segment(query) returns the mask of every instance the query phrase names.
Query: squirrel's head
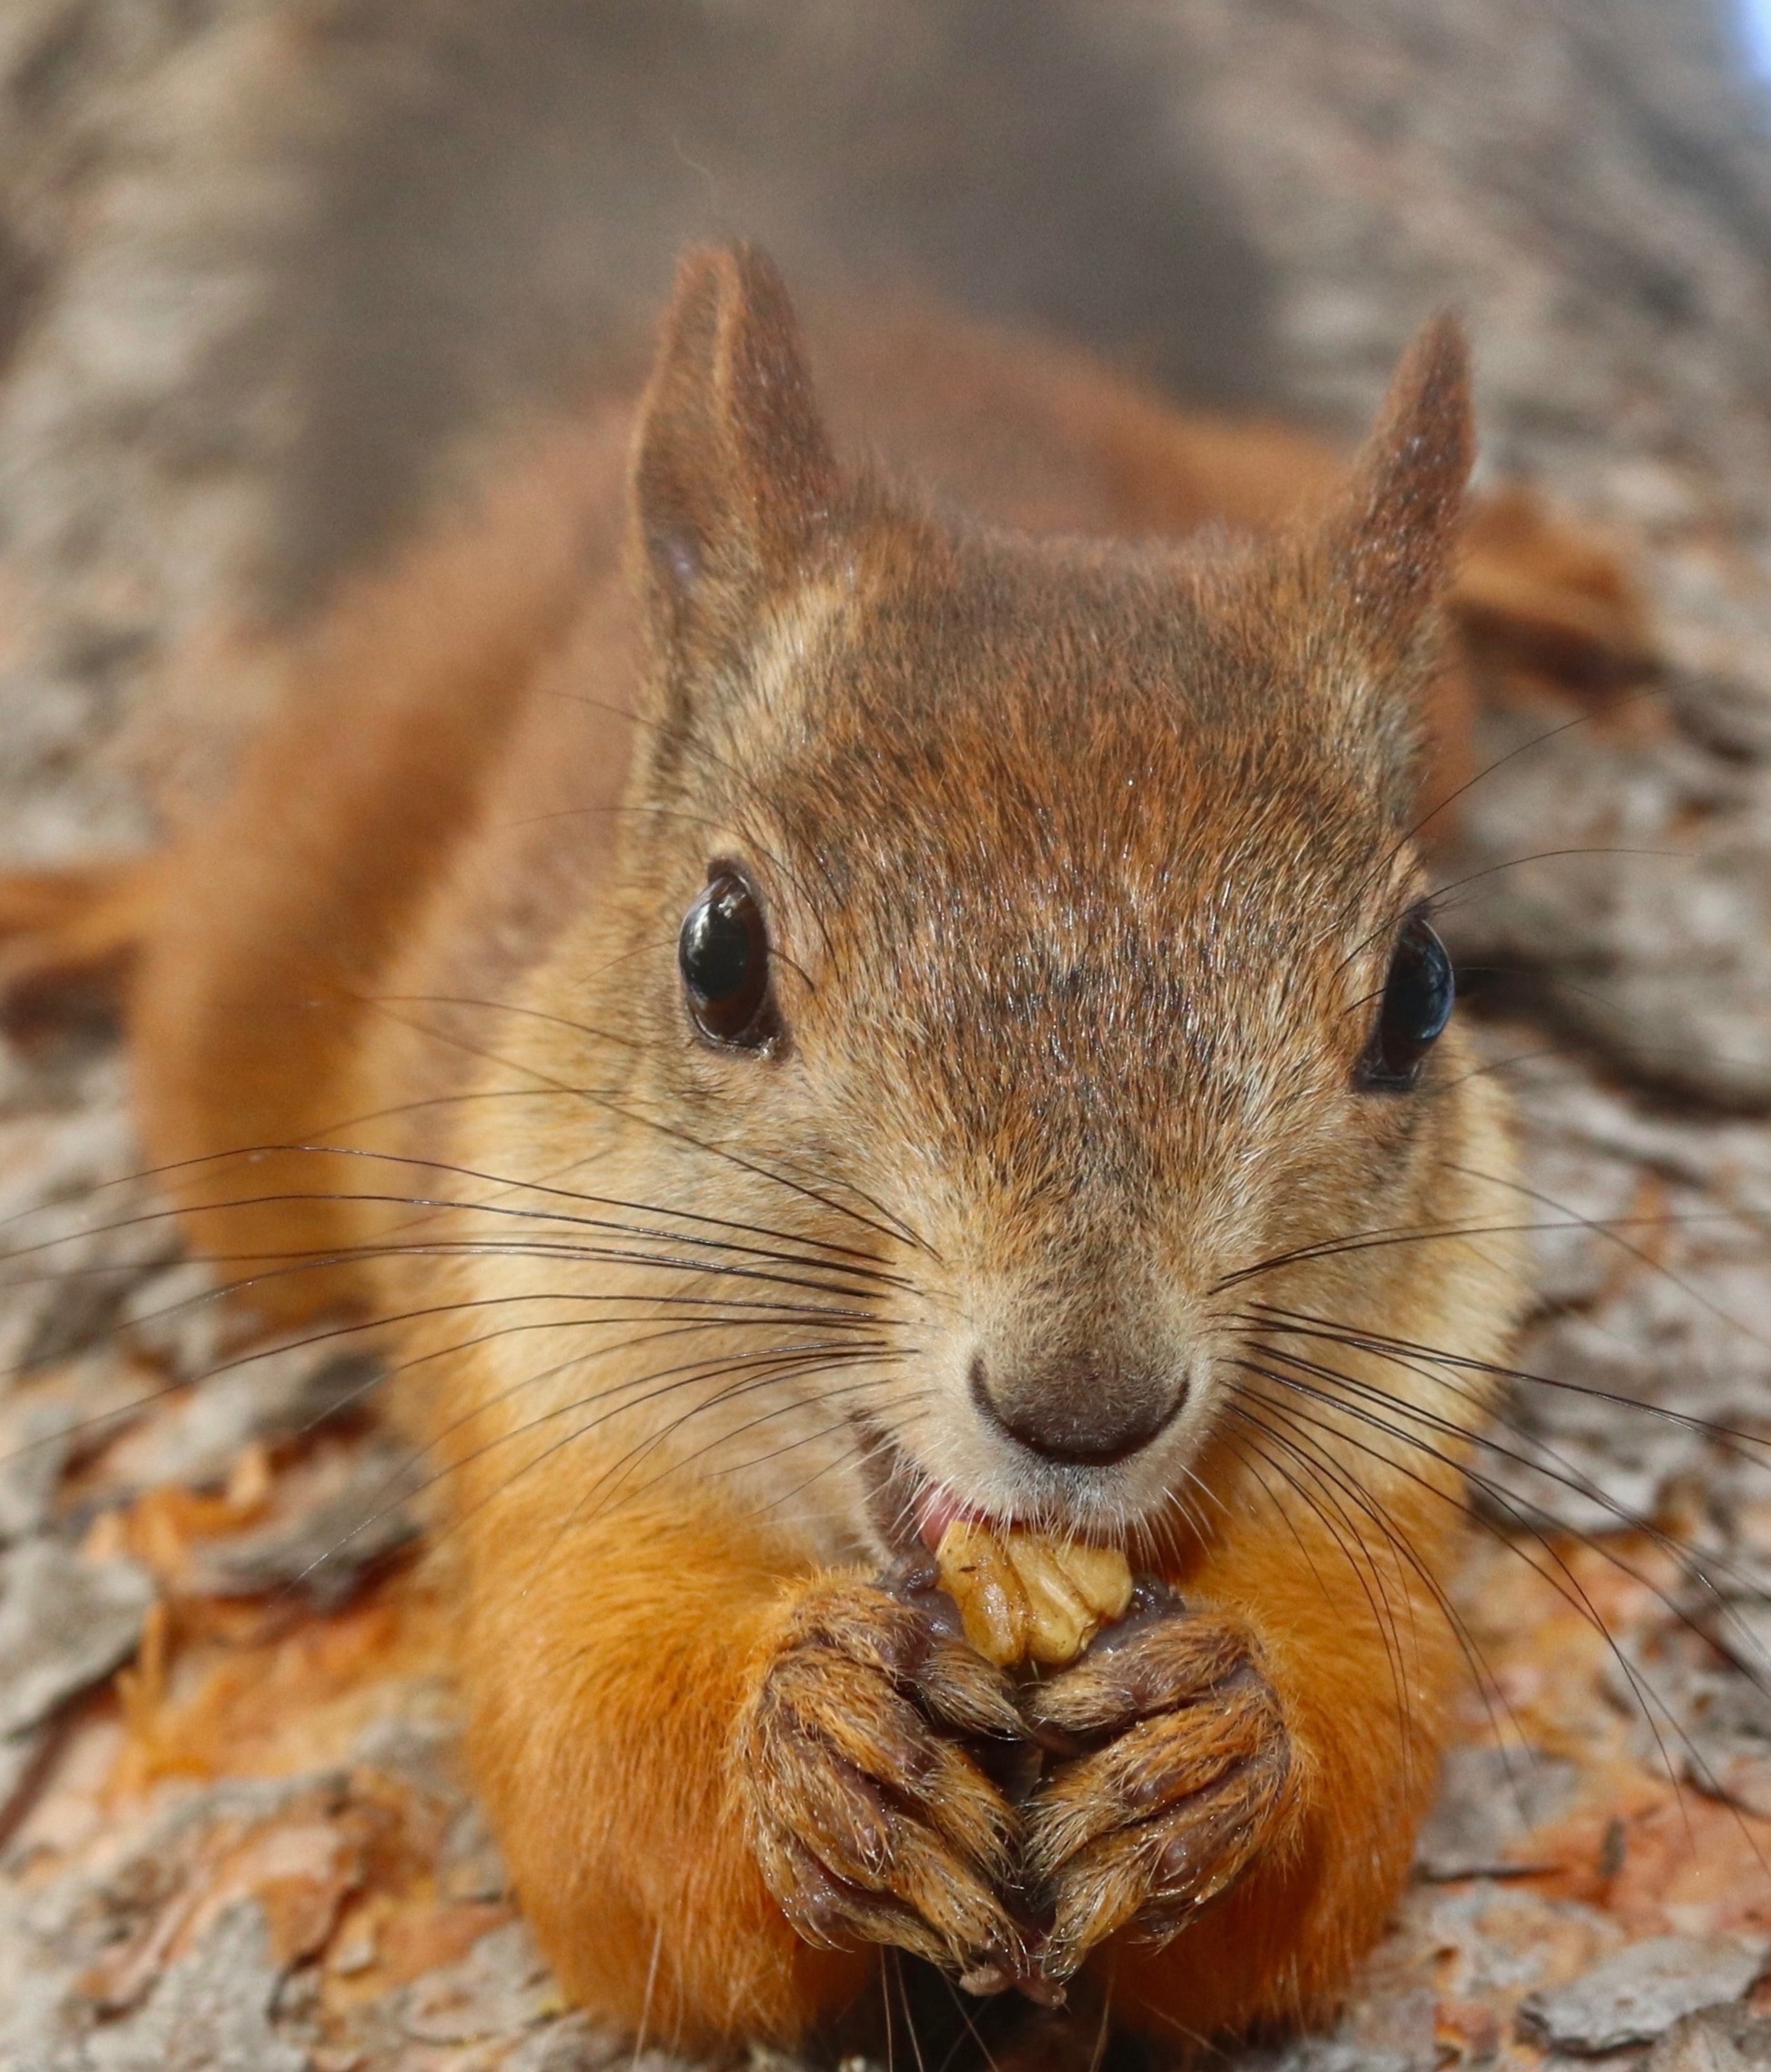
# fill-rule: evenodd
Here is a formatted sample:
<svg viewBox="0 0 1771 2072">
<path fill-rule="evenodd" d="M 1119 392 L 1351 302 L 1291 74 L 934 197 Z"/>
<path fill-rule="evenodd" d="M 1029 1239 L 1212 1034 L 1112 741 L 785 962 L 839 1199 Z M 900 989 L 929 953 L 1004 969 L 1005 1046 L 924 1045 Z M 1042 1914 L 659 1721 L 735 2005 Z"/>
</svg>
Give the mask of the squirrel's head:
<svg viewBox="0 0 1771 2072">
<path fill-rule="evenodd" d="M 1327 515 L 1277 539 L 1130 544 L 1008 536 L 946 519 L 838 465 L 819 419 L 787 297 L 766 259 L 741 249 L 686 260 L 643 411 L 634 470 L 635 561 L 652 640 L 623 857 L 607 901 L 545 973 L 554 1070 L 583 1076 L 568 1023 L 620 1036 L 565 1166 L 653 1230 L 611 1274 L 682 1338 L 621 1384 L 683 1435 L 660 1445 L 857 1540 L 929 1535 L 958 1510 L 1113 1534 L 1207 1509 L 1224 1463 L 1263 1443 L 1238 1424 L 1255 1389 L 1277 1397 L 1335 1341 L 1284 1336 L 1301 1317 L 1337 1335 L 1385 1329 L 1429 1344 L 1479 1298 L 1478 1246 L 1391 1242 L 1466 1218 L 1490 1098 L 1448 1022 L 1452 975 L 1432 927 L 1415 844 L 1422 709 L 1472 443 L 1463 344 L 1448 320 L 1417 340 L 1342 499 Z M 1308 1400 L 1289 1442 L 1308 1454 Z"/>
</svg>

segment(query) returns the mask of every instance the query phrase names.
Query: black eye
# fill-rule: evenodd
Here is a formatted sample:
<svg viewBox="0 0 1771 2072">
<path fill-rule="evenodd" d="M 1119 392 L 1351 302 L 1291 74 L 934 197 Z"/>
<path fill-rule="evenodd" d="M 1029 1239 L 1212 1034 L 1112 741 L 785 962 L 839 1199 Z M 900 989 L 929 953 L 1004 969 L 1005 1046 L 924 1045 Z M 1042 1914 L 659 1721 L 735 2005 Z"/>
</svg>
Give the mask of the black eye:
<svg viewBox="0 0 1771 2072">
<path fill-rule="evenodd" d="M 766 932 L 756 895 L 740 874 L 720 870 L 690 908 L 678 938 L 679 965 L 692 1016 L 703 1036 L 722 1046 L 761 1050 L 779 1031 L 769 1001 L 769 955 Z"/>
<path fill-rule="evenodd" d="M 1454 980 L 1451 959 L 1438 935 L 1422 915 L 1415 915 L 1404 924 L 1394 950 L 1375 1029 L 1359 1066 L 1356 1081 L 1363 1089 L 1405 1091 L 1415 1084 L 1425 1056 L 1449 1023 L 1454 998 Z"/>
</svg>

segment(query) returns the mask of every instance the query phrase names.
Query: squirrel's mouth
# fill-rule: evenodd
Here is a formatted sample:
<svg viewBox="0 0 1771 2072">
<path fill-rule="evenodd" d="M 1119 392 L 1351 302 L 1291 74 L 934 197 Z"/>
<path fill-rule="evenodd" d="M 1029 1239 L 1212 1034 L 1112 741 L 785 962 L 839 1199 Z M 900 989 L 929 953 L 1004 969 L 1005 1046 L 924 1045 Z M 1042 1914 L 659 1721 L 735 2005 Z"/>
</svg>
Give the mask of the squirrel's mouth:
<svg viewBox="0 0 1771 2072">
<path fill-rule="evenodd" d="M 1102 1545 L 1124 1545 L 1143 1529 L 1144 1513 L 1135 1492 L 1089 1488 L 1102 1471 L 1080 1468 L 1058 1471 L 1063 1481 L 1046 1491 L 1035 1511 L 1023 1511 L 1012 1502 L 969 1501 L 923 1467 L 909 1449 L 885 1427 L 861 1413 L 849 1413 L 857 1442 L 856 1456 L 869 1523 L 887 1559 L 926 1565 L 952 1524 L 962 1520 L 1001 1533 L 1017 1526 Z"/>
<path fill-rule="evenodd" d="M 966 1501 L 922 1471 L 897 1441 L 873 1421 L 858 1416 L 853 1420 L 861 1441 L 860 1465 L 871 1523 L 891 1557 L 917 1561 L 936 1551 L 948 1527 L 958 1518 L 1001 1526 L 1007 1521 Z"/>
</svg>

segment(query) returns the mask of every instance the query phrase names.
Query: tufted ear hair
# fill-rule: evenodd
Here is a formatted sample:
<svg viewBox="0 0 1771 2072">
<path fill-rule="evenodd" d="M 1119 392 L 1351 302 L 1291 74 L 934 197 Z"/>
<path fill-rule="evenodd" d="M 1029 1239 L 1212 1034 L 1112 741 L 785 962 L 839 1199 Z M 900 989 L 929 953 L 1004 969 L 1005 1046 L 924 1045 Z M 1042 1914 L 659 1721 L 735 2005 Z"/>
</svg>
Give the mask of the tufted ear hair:
<svg viewBox="0 0 1771 2072">
<path fill-rule="evenodd" d="M 747 615 L 770 586 L 789 573 L 836 499 L 839 473 L 814 400 L 796 319 L 778 270 L 760 248 L 741 246 L 692 250 L 681 262 L 657 359 L 643 401 L 633 478 L 634 513 L 653 623 L 667 642 L 680 639 L 697 626 Z"/>
<path fill-rule="evenodd" d="M 1399 663 L 1411 654 L 1423 622 L 1442 594 L 1451 571 L 1475 447 L 1468 346 L 1456 318 L 1441 313 L 1417 335 L 1399 367 L 1373 431 L 1359 456 L 1350 482 L 1327 527 L 1331 578 L 1345 602 L 1355 636 L 1379 663 Z"/>
</svg>

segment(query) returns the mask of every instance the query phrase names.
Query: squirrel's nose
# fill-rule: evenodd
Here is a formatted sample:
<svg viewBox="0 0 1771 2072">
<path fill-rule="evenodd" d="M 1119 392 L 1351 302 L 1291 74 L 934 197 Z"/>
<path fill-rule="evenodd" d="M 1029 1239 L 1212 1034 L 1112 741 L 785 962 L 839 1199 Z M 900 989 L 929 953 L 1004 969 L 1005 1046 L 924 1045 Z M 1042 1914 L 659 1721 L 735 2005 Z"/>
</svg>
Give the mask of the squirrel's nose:
<svg viewBox="0 0 1771 2072">
<path fill-rule="evenodd" d="M 1031 1365 L 1017 1364 L 1011 1382 L 995 1382 L 980 1352 L 972 1359 L 969 1379 L 970 1396 L 984 1420 L 1041 1457 L 1068 1464 L 1100 1467 L 1122 1462 L 1149 1444 L 1172 1420 L 1185 1400 L 1188 1386 L 1106 1360 L 1088 1349 L 1049 1354 Z"/>
</svg>

